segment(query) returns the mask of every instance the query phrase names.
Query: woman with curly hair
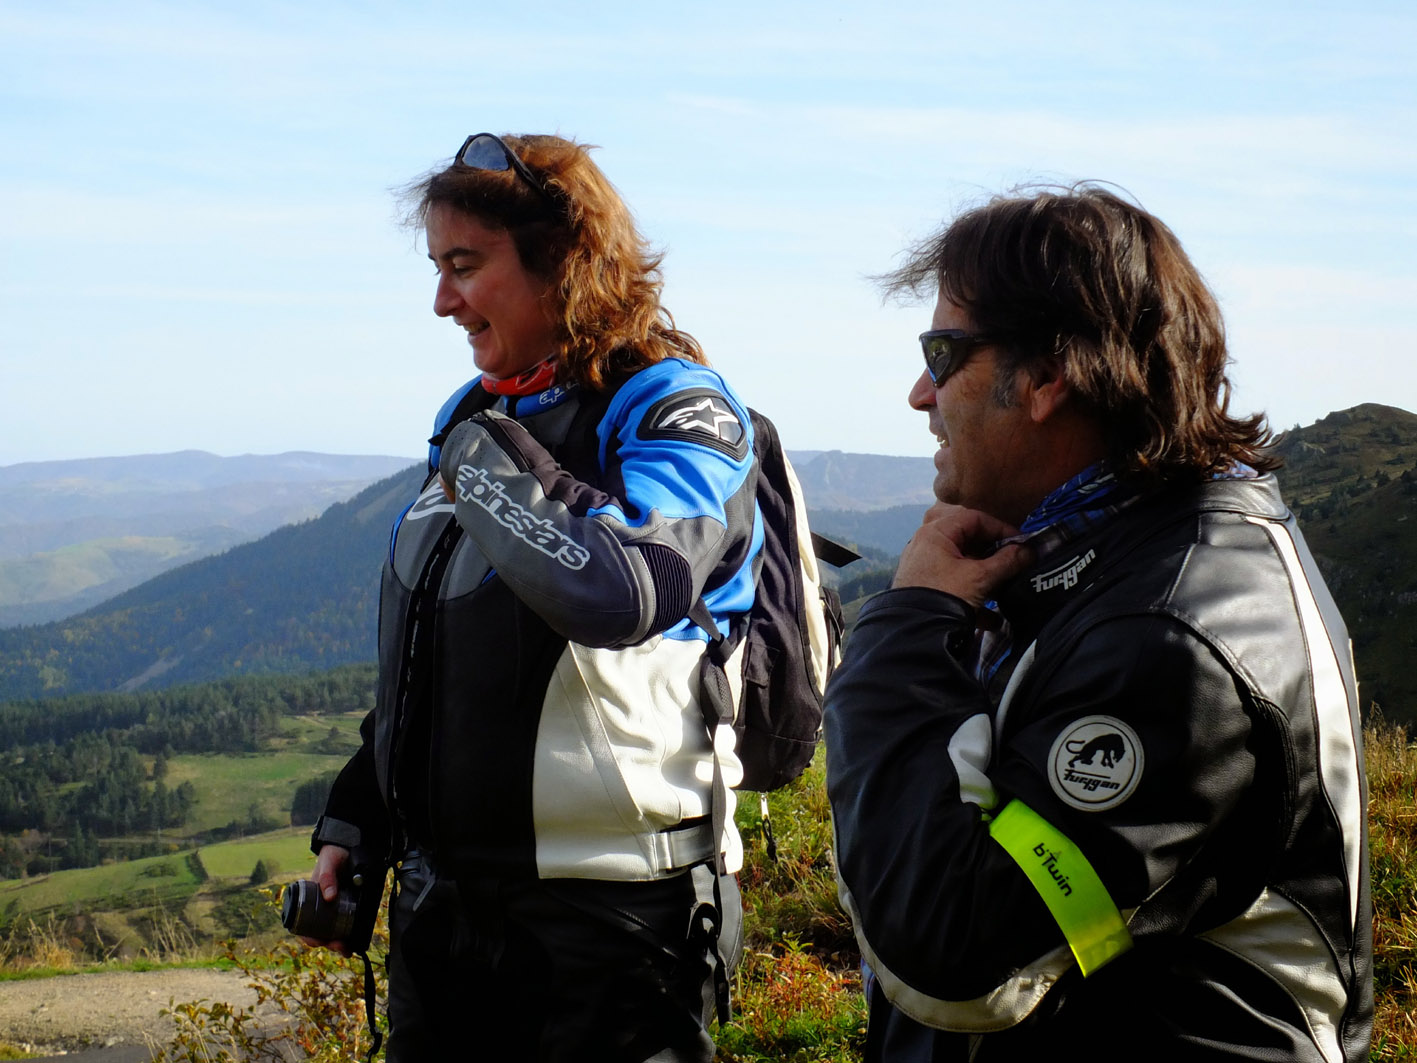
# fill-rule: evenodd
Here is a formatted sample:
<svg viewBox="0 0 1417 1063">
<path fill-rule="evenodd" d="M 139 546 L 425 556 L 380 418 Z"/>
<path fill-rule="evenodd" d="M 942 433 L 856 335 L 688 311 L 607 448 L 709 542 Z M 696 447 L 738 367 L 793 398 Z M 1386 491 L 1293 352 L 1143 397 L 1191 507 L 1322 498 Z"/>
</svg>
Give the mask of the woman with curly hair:
<svg viewBox="0 0 1417 1063">
<path fill-rule="evenodd" d="M 699 602 L 721 630 L 750 608 L 759 540 L 751 425 L 746 408 L 661 305 L 659 263 L 585 146 L 558 137 L 474 135 L 449 164 L 412 187 L 412 220 L 422 228 L 438 278 L 433 310 L 466 331 L 479 373 L 438 411 L 424 489 L 397 521 L 381 585 L 379 699 L 363 727 L 364 744 L 338 778 L 315 834 L 316 880 L 331 900 L 355 850 L 387 855 L 396 870 L 391 922 L 388 1059 L 711 1060 L 714 1049 L 706 1030 L 739 944 L 740 912 L 734 877 L 742 855 L 729 806 L 722 836 L 714 838 L 710 805 L 714 752 L 699 704 L 699 663 L 707 643 Z M 724 780 L 733 784 L 740 770 L 727 727 L 714 737 Z"/>
</svg>

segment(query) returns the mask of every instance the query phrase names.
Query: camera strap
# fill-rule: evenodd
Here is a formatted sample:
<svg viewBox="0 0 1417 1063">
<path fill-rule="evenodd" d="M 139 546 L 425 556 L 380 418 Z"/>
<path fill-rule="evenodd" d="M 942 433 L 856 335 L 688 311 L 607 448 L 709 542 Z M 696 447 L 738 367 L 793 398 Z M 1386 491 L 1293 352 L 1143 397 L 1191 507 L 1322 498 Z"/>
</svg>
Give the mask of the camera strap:
<svg viewBox="0 0 1417 1063">
<path fill-rule="evenodd" d="M 362 960 L 364 967 L 364 999 L 366 1011 L 366 1019 L 371 1037 L 371 1047 L 366 1057 L 366 1063 L 373 1063 L 374 1058 L 381 1048 L 383 1039 L 382 1032 L 377 1029 L 375 1018 L 376 1014 L 376 996 L 373 966 L 367 950 L 356 953 Z"/>
</svg>

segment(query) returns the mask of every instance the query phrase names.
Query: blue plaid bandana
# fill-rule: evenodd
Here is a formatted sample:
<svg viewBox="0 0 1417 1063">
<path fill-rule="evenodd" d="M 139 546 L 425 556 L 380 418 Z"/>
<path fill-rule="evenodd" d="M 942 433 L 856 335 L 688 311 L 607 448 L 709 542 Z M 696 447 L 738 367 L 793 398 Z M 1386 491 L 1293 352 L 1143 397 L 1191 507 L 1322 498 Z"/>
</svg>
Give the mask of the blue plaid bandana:
<svg viewBox="0 0 1417 1063">
<path fill-rule="evenodd" d="M 1089 466 L 1048 494 L 1021 524 L 1019 533 L 1004 540 L 999 544 L 1026 543 L 1034 550 L 1040 564 L 1059 552 L 1072 541 L 1106 523 L 1142 496 L 1137 485 L 1122 482 L 1102 460 Z M 1001 668 L 1009 659 L 1012 649 L 1012 635 L 1008 622 L 999 616 L 997 630 L 980 630 L 976 642 L 975 675 L 986 688 L 991 688 Z M 991 600 L 983 606 L 998 615 L 998 605 Z"/>
<path fill-rule="evenodd" d="M 1019 533 L 998 544 L 1026 543 L 1036 552 L 1038 567 L 1045 568 L 1049 558 L 1060 555 L 1077 538 L 1109 522 L 1144 495 L 1146 489 L 1137 483 L 1121 481 L 1103 460 L 1086 468 L 1049 494 L 1021 524 Z M 992 689 L 1002 667 L 1009 659 L 1012 649 L 1012 635 L 1008 622 L 999 615 L 997 603 L 991 601 L 984 605 L 998 617 L 998 630 L 980 630 L 976 637 L 975 675 L 993 693 L 1002 694 Z M 1212 479 L 1252 479 L 1259 474 L 1243 463 L 1236 463 Z"/>
</svg>

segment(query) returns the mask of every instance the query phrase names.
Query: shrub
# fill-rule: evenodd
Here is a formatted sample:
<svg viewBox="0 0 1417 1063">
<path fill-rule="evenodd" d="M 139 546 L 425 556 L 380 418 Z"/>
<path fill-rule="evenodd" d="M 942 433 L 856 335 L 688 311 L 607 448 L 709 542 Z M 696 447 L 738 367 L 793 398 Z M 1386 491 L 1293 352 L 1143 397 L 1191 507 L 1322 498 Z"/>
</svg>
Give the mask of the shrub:
<svg viewBox="0 0 1417 1063">
<path fill-rule="evenodd" d="M 851 1063 L 860 1059 L 865 1042 L 867 1012 L 858 972 L 828 965 L 790 936 L 765 950 L 747 950 L 738 973 L 733 1021 L 717 1030 L 718 1059 L 730 1063 L 796 1063 L 814 1062 Z"/>
<path fill-rule="evenodd" d="M 362 961 L 344 958 L 328 950 L 308 948 L 289 937 L 270 949 L 248 948 L 238 953 L 233 942 L 226 943 L 224 957 L 240 970 L 256 993 L 256 1004 L 248 1009 L 217 1001 L 171 1002 L 163 1013 L 173 1018 L 177 1028 L 171 1043 L 154 1054 L 153 1063 L 249 1063 L 256 1061 L 282 1063 L 294 1057 L 320 1063 L 342 1063 L 367 1056 L 371 1043 L 364 1002 Z M 374 966 L 377 997 L 385 998 L 382 956 L 387 951 L 387 929 L 382 914 L 376 926 L 371 956 L 379 954 Z M 268 907 L 278 903 L 279 889 L 262 890 Z"/>
</svg>

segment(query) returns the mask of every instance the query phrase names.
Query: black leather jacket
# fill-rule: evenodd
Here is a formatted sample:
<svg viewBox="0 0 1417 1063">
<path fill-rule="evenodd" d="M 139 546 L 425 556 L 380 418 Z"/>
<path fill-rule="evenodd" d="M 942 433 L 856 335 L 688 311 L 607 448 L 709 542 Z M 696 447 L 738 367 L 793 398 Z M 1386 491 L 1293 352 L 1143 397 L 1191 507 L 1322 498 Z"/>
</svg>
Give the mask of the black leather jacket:
<svg viewBox="0 0 1417 1063">
<path fill-rule="evenodd" d="M 1271 476 L 1168 489 L 1134 503 L 1101 528 L 1065 544 L 1003 590 L 999 603 L 1014 633 L 1014 668 L 1005 690 L 990 695 L 967 666 L 974 611 L 954 597 L 924 588 L 891 589 L 865 605 L 827 695 L 825 736 L 841 895 L 884 998 L 873 1010 L 873 1040 L 891 1060 L 1101 1058 L 1366 1061 L 1372 1018 L 1371 938 L 1361 734 L 1347 632 Z M 1062 844 L 1010 850 L 998 839 L 997 820 L 1013 801 L 1032 811 L 1043 837 L 1069 841 L 1091 866 L 1130 936 L 1131 948 L 1084 974 L 1044 894 L 1074 887 L 1047 857 Z M 1036 886 L 1025 873 L 1030 852 L 1056 872 Z"/>
</svg>

